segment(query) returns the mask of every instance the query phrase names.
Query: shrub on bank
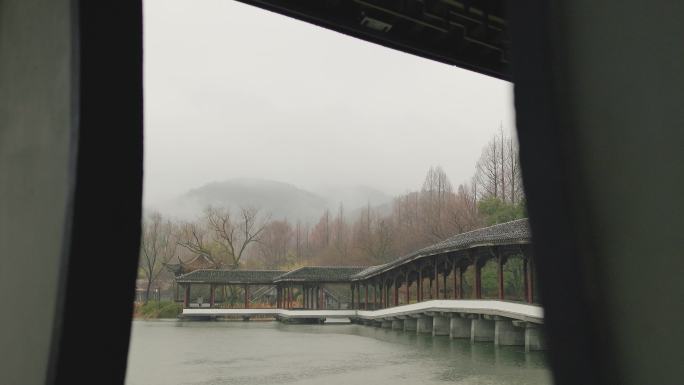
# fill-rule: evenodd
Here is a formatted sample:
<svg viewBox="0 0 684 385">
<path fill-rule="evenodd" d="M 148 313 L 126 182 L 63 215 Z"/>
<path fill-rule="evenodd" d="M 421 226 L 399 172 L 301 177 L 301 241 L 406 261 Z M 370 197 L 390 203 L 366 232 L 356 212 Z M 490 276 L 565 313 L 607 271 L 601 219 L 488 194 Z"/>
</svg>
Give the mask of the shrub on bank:
<svg viewBox="0 0 684 385">
<path fill-rule="evenodd" d="M 155 301 L 150 301 L 146 304 L 135 305 L 135 317 L 148 319 L 163 318 L 176 318 L 182 311 L 182 305 L 171 301 L 163 301 L 159 302 Z"/>
</svg>

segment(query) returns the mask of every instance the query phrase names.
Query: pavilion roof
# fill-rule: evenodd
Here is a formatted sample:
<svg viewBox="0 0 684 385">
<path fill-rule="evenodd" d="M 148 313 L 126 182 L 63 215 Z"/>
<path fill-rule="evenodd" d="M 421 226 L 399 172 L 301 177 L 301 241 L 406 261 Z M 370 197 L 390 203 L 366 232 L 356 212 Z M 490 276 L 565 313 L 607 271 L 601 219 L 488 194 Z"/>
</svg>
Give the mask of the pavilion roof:
<svg viewBox="0 0 684 385">
<path fill-rule="evenodd" d="M 335 282 L 348 282 L 353 275 L 365 269 L 364 267 L 350 267 L 344 266 L 340 267 L 332 266 L 311 266 L 309 267 L 302 267 L 283 274 L 274 280 L 276 282 L 295 282 L 299 281 L 316 282 L 326 282 L 330 283 Z"/>
<path fill-rule="evenodd" d="M 441 242 L 426 247 L 382 265 L 371 266 L 354 275 L 351 279 L 365 279 L 393 268 L 399 265 L 418 259 L 435 255 L 466 250 L 477 247 L 506 245 L 517 244 L 526 244 L 531 243 L 531 234 L 528 219 L 524 218 L 471 231 L 453 236 Z"/>
<path fill-rule="evenodd" d="M 198 254 L 190 260 L 186 262 L 181 260 L 180 257 L 177 257 L 178 261 L 177 263 L 166 263 L 165 266 L 168 270 L 172 272 L 177 276 L 182 274 L 191 272 L 196 270 L 205 269 L 216 269 L 221 267 L 221 263 L 215 261 L 209 256 L 205 254 Z"/>
<path fill-rule="evenodd" d="M 180 276 L 175 280 L 179 283 L 199 283 L 222 284 L 273 284 L 273 279 L 287 272 L 280 270 L 236 270 L 200 269 Z"/>
</svg>

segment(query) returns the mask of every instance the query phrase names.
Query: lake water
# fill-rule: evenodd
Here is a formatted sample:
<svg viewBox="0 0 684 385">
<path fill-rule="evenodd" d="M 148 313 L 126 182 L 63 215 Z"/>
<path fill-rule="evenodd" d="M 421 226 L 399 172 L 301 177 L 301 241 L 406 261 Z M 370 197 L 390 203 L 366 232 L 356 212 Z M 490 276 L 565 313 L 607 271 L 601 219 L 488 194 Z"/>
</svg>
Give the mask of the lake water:
<svg viewBox="0 0 684 385">
<path fill-rule="evenodd" d="M 252 385 L 278 384 L 373 385 L 463 384 L 514 385 L 552 384 L 543 352 L 525 353 L 523 347 L 494 347 L 492 342 L 471 344 L 468 340 L 452 340 L 447 337 L 434 337 L 353 324 L 333 325 L 289 325 L 276 322 L 191 322 L 169 321 L 134 321 L 133 325 L 126 381 L 126 385 L 218 385 L 229 384 Z"/>
</svg>

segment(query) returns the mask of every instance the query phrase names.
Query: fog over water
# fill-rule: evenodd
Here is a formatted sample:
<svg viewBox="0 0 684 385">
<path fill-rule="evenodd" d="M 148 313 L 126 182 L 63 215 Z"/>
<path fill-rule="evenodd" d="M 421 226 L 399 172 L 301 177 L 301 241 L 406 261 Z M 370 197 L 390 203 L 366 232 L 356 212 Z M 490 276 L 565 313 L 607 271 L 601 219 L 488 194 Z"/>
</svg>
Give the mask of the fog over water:
<svg viewBox="0 0 684 385">
<path fill-rule="evenodd" d="M 363 186 L 392 196 L 419 187 L 430 165 L 442 165 L 455 184 L 469 180 L 482 147 L 502 123 L 507 132 L 513 127 L 512 86 L 508 83 L 392 50 L 229 0 L 146 0 L 144 4 L 145 46 L 145 203 L 148 207 L 167 201 L 210 182 L 242 178 L 255 178 L 285 182 L 316 193 L 326 194 L 332 190 Z"/>
</svg>

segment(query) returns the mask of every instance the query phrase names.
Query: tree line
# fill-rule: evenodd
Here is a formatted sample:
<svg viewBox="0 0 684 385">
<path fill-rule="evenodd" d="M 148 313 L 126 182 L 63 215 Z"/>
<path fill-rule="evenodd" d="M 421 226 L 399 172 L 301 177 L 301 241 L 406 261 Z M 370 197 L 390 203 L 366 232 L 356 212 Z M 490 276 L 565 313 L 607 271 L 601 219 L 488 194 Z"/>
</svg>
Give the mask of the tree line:
<svg viewBox="0 0 684 385">
<path fill-rule="evenodd" d="M 207 207 L 196 221 L 177 221 L 165 218 L 159 213 L 151 213 L 143 219 L 139 275 L 146 280 L 146 299 L 152 286 L 173 278 L 163 265 L 185 260 L 197 255 L 205 255 L 223 268 L 283 269 L 287 270 L 302 266 L 331 265 L 351 265 L 364 266 L 383 263 L 454 235 L 490 225 L 524 217 L 524 198 L 516 141 L 500 131 L 484 146 L 471 180 L 454 187 L 442 167 L 437 166 L 429 168 L 421 188 L 395 197 L 389 205 L 367 206 L 349 213 L 341 202 L 337 210 L 325 210 L 316 223 L 310 223 L 299 220 L 276 219 L 254 207 L 243 207 L 233 211 L 220 207 Z"/>
</svg>

